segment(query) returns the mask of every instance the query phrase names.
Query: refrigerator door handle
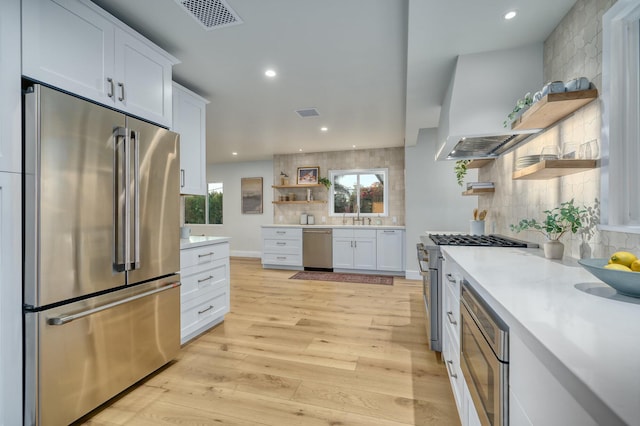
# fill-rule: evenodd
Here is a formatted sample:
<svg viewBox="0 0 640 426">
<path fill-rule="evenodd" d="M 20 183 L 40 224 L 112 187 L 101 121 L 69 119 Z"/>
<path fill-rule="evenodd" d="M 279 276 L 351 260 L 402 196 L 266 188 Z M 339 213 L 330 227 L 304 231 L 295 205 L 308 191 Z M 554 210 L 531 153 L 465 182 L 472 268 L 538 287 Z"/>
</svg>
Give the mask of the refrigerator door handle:
<svg viewBox="0 0 640 426">
<path fill-rule="evenodd" d="M 114 131 L 113 137 L 114 139 L 114 194 L 115 198 L 114 203 L 114 219 L 115 229 L 114 233 L 115 249 L 115 254 L 114 269 L 119 272 L 123 272 L 127 270 L 128 255 L 127 248 L 127 212 L 121 208 L 121 199 L 126 203 L 126 196 L 121 197 L 122 194 L 126 194 L 127 190 L 126 167 L 126 160 L 127 156 L 126 149 L 126 129 L 122 127 L 117 127 Z M 125 164 L 122 164 L 123 160 Z"/>
<path fill-rule="evenodd" d="M 55 317 L 47 318 L 47 324 L 55 326 L 67 324 L 75 320 L 92 315 L 99 312 L 143 298 L 152 295 L 180 286 L 180 282 L 175 282 L 162 287 L 139 294 L 120 300 L 103 305 L 96 308 L 89 309 L 84 311 L 72 314 L 63 314 Z"/>
<path fill-rule="evenodd" d="M 140 248 L 140 157 L 140 152 L 139 148 L 140 144 L 140 133 L 136 131 L 131 131 L 131 139 L 134 152 L 134 191 L 133 189 L 134 197 L 134 211 L 133 215 L 134 227 L 133 231 L 134 247 L 133 246 L 134 254 L 133 265 L 132 269 L 139 269 L 141 265 Z"/>
</svg>

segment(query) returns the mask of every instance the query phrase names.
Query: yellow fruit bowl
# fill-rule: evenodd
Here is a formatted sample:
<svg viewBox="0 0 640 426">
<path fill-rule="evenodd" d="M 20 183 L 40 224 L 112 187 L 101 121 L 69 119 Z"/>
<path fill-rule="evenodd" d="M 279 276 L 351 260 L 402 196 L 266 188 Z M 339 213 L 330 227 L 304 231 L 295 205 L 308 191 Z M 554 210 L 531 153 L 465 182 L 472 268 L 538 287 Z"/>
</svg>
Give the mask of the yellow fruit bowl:
<svg viewBox="0 0 640 426">
<path fill-rule="evenodd" d="M 613 288 L 619 293 L 628 296 L 640 298 L 640 272 L 631 272 L 605 268 L 604 266 L 608 264 L 608 259 L 582 259 L 577 262 L 593 275 Z"/>
</svg>

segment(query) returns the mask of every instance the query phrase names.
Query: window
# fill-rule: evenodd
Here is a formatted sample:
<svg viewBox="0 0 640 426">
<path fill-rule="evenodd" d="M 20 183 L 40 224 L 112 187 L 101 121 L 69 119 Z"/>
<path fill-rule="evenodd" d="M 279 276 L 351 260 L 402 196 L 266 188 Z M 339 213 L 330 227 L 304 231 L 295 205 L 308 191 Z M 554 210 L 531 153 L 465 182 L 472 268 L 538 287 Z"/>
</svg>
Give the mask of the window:
<svg viewBox="0 0 640 426">
<path fill-rule="evenodd" d="M 640 170 L 637 166 L 640 160 L 640 1 L 619 0 L 603 17 L 603 34 L 602 151 L 601 186 L 602 209 L 601 214 L 602 224 L 601 229 L 625 232 L 640 233 L 640 192 L 633 190 L 635 183 L 640 182 Z"/>
<path fill-rule="evenodd" d="M 219 183 L 208 183 L 208 193 L 206 196 L 198 195 L 185 196 L 184 216 L 186 224 L 223 224 L 223 185 L 220 181 Z"/>
<path fill-rule="evenodd" d="M 329 200 L 329 206 L 330 216 L 351 216 L 359 214 L 363 216 L 388 216 L 388 197 L 387 192 L 388 184 L 387 179 L 388 169 L 370 169 L 368 170 L 337 170 L 328 172 L 332 185 L 332 195 Z"/>
</svg>

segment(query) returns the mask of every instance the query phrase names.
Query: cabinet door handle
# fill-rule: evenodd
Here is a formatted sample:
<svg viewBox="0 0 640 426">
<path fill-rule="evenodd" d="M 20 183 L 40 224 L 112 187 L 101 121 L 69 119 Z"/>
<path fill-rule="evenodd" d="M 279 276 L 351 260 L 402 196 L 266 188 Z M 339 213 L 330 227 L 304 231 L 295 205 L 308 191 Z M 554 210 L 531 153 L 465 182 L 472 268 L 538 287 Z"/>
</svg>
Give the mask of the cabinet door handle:
<svg viewBox="0 0 640 426">
<path fill-rule="evenodd" d="M 118 97 L 118 99 L 121 103 L 122 102 L 125 100 L 125 92 L 124 85 L 122 82 L 118 82 L 118 87 L 120 88 L 121 94 L 122 95 Z"/>
<path fill-rule="evenodd" d="M 357 241 L 354 241 L 354 248 L 357 248 Z"/>
<path fill-rule="evenodd" d="M 185 185 L 185 171 L 184 169 L 180 169 L 180 186 L 182 189 Z"/>
<path fill-rule="evenodd" d="M 212 278 L 213 280 L 213 276 L 209 275 L 211 276 L 205 277 L 207 278 L 200 279 L 199 278 L 198 283 L 200 283 L 211 280 Z"/>
<path fill-rule="evenodd" d="M 446 274 L 446 276 L 447 280 L 451 283 L 455 283 L 456 281 L 456 279 L 451 275 L 453 274 L 450 273 Z"/>
<path fill-rule="evenodd" d="M 453 365 L 453 361 L 449 360 L 447 360 L 445 365 L 446 365 L 450 377 L 458 379 L 457 378 L 457 374 L 456 374 L 452 371 Z"/>
<path fill-rule="evenodd" d="M 451 311 L 449 311 L 446 313 L 450 323 L 453 325 L 457 325 L 457 323 L 453 317 L 453 312 Z"/>
<path fill-rule="evenodd" d="M 112 98 L 114 95 L 114 86 L 113 79 L 109 77 L 107 78 L 107 82 L 108 82 L 110 87 L 108 92 L 107 94 L 109 98 Z"/>
<path fill-rule="evenodd" d="M 202 314 L 214 308 L 214 307 L 215 306 L 211 305 L 209 307 L 201 311 L 198 311 L 198 314 Z"/>
</svg>

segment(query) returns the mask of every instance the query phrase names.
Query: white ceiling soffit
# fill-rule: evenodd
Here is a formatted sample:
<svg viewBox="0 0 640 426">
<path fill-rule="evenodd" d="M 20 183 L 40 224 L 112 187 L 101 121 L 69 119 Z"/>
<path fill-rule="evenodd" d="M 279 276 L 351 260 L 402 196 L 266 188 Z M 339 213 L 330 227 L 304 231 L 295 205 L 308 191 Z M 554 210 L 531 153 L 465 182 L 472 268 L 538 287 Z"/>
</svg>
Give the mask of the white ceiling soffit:
<svg viewBox="0 0 640 426">
<path fill-rule="evenodd" d="M 295 111 L 301 118 L 303 118 L 316 117 L 320 115 L 317 109 L 312 107 L 310 108 L 299 109 Z"/>
<path fill-rule="evenodd" d="M 181 6 L 195 19 L 203 26 L 205 30 L 210 30 L 222 28 L 235 25 L 242 24 L 242 20 L 232 8 L 228 4 L 225 0 L 174 0 Z"/>
</svg>

